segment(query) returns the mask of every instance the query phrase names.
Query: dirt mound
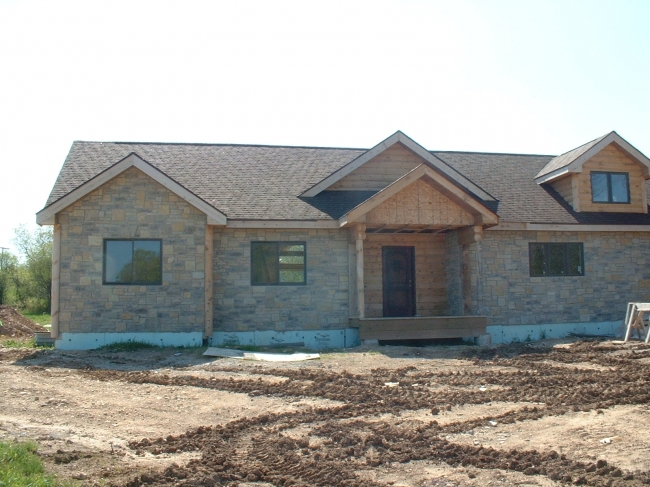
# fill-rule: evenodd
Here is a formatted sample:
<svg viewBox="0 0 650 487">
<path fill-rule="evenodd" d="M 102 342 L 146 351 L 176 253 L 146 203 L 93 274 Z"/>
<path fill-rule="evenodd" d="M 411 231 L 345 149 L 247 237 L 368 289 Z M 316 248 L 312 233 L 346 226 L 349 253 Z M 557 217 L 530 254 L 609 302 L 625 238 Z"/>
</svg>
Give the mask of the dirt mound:
<svg viewBox="0 0 650 487">
<path fill-rule="evenodd" d="M 29 338 L 33 337 L 35 332 L 47 332 L 48 330 L 25 317 L 12 307 L 4 305 L 0 305 L 0 321 L 2 325 L 0 328 L 0 336 L 15 338 Z"/>
</svg>

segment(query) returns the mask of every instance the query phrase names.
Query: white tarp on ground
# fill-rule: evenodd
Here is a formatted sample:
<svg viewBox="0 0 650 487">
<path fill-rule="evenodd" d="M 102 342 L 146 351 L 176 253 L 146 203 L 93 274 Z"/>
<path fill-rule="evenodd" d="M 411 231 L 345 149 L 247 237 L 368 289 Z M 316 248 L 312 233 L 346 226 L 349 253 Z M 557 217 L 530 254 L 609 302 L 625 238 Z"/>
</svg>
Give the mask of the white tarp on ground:
<svg viewBox="0 0 650 487">
<path fill-rule="evenodd" d="M 289 362 L 311 360 L 320 358 L 320 354 L 316 353 L 300 353 L 286 354 L 251 352 L 245 352 L 240 350 L 211 347 L 205 351 L 203 355 L 208 356 L 234 358 L 246 360 L 268 361 L 275 362 Z"/>
</svg>

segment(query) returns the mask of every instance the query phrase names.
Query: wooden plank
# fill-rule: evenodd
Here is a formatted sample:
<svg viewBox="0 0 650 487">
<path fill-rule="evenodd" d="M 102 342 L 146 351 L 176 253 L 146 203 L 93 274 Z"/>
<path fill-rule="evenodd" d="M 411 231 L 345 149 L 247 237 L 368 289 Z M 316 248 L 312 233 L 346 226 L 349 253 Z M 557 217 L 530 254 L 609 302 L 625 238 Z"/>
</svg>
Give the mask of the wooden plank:
<svg viewBox="0 0 650 487">
<path fill-rule="evenodd" d="M 60 288 L 60 261 L 61 239 L 61 225 L 55 222 L 53 230 L 52 251 L 52 277 L 51 300 L 51 320 L 50 337 L 57 339 L 59 334 Z"/>
<path fill-rule="evenodd" d="M 364 224 L 357 224 L 355 227 L 355 239 L 356 261 L 356 265 L 357 309 L 359 318 L 364 318 L 365 314 L 364 277 L 364 246 L 363 242 L 366 237 Z"/>
<path fill-rule="evenodd" d="M 349 287 L 348 285 L 349 293 L 349 313 L 350 317 L 358 317 L 358 312 L 357 305 L 358 307 L 357 295 L 356 276 L 356 246 L 354 242 L 348 243 L 349 280 L 348 278 Z"/>
<path fill-rule="evenodd" d="M 400 144 L 397 144 L 390 147 L 367 162 L 340 180 L 328 189 L 333 190 L 378 190 L 382 189 L 401 177 L 425 161 Z"/>
<path fill-rule="evenodd" d="M 210 225 L 206 225 L 205 232 L 205 245 L 204 268 L 205 289 L 204 292 L 204 303 L 205 323 L 204 338 L 210 339 L 213 334 L 213 280 L 214 276 L 213 261 L 213 227 Z"/>
<path fill-rule="evenodd" d="M 423 165 L 419 166 L 387 186 L 369 199 L 340 218 L 339 222 L 341 226 L 354 222 L 397 194 L 398 200 L 404 197 L 400 192 L 420 179 L 434 188 L 440 194 L 438 198 L 440 203 L 436 202 L 436 207 L 440 206 L 441 212 L 437 214 L 439 219 L 446 221 L 450 218 L 462 218 L 460 225 L 483 224 L 498 224 L 498 216 L 478 202 L 472 197 L 435 172 L 430 167 Z M 404 216 L 399 214 L 404 206 L 398 204 L 397 208 L 399 221 L 404 223 Z M 371 220 L 375 223 L 390 223 L 375 220 Z"/>
<path fill-rule="evenodd" d="M 572 191 L 571 204 L 573 208 L 576 212 L 581 212 L 581 203 L 579 191 L 580 189 L 580 183 L 578 175 L 573 174 L 572 176 L 571 174 Z"/>
</svg>

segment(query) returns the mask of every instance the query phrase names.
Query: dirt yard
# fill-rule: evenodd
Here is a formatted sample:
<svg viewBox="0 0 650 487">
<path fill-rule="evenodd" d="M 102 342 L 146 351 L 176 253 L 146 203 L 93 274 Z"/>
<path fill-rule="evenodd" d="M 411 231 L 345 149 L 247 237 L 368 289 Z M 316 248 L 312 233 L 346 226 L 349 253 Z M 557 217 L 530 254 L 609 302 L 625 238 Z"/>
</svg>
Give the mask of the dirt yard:
<svg viewBox="0 0 650 487">
<path fill-rule="evenodd" d="M 650 486 L 650 348 L 638 342 L 626 345 L 609 342 L 549 342 L 501 347 L 373 347 L 328 354 L 316 361 L 280 364 L 202 357 L 202 350 L 147 350 L 131 352 L 77 352 L 0 348 L 0 439 L 36 440 L 47 468 L 62 477 L 78 479 L 80 485 L 139 486 L 395 486 L 442 487 L 515 485 L 542 486 L 577 484 L 604 486 Z"/>
</svg>

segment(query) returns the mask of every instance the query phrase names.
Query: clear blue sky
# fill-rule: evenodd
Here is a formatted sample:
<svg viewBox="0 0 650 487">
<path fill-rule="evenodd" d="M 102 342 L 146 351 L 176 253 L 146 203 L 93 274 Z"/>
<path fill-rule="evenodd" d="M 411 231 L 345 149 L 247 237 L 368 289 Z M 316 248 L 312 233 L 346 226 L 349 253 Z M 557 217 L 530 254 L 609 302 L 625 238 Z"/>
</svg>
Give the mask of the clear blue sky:
<svg viewBox="0 0 650 487">
<path fill-rule="evenodd" d="M 0 246 L 12 246 L 13 229 L 22 222 L 34 226 L 35 214 L 43 206 L 73 140 L 164 141 L 370 147 L 399 129 L 429 149 L 559 154 L 613 130 L 650 156 L 650 1 L 352 1 L 236 1 L 177 1 L 45 2 L 0 0 Z"/>
</svg>

